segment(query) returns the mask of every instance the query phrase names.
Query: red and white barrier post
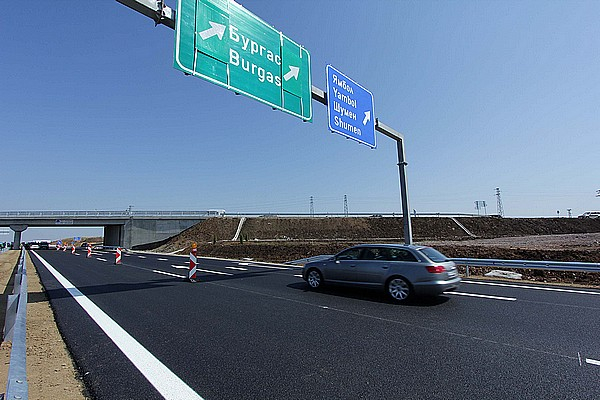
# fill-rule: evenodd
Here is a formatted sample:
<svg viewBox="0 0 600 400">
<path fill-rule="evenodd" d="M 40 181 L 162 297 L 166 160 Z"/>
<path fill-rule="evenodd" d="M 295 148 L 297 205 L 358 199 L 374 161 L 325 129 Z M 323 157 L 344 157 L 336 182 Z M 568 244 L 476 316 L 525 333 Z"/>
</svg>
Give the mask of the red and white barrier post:
<svg viewBox="0 0 600 400">
<path fill-rule="evenodd" d="M 56 251 L 59 251 L 61 248 L 61 244 L 57 243 L 56 246 Z"/>
<path fill-rule="evenodd" d="M 115 255 L 115 265 L 119 265 L 122 264 L 122 260 L 121 262 L 122 256 L 122 249 L 119 247 L 117 247 Z"/>
<path fill-rule="evenodd" d="M 91 258 L 92 250 L 91 244 L 90 246 L 88 243 L 87 252 L 87 258 Z"/>
<path fill-rule="evenodd" d="M 197 254 L 197 245 L 195 242 L 192 244 L 192 248 L 189 256 L 190 258 L 189 270 L 188 275 L 188 281 L 191 282 L 196 282 L 196 276 Z"/>
<path fill-rule="evenodd" d="M 76 253 L 76 250 L 74 242 L 72 245 L 71 253 L 74 254 Z"/>
</svg>

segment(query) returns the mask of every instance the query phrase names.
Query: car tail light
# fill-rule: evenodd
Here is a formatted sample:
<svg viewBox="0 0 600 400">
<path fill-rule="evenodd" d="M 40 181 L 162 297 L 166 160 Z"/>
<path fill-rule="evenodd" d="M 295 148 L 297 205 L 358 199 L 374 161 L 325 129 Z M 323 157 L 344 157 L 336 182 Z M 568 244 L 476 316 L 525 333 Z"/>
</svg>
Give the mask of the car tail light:
<svg viewBox="0 0 600 400">
<path fill-rule="evenodd" d="M 442 266 L 427 266 L 426 268 L 429 273 L 441 273 L 445 272 L 445 268 Z"/>
</svg>

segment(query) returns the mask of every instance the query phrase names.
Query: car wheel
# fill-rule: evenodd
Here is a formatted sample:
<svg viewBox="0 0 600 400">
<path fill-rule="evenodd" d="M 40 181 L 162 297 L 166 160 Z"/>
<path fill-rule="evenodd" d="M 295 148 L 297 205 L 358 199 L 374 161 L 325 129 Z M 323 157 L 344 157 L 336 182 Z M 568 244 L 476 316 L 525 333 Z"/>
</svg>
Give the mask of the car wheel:
<svg viewBox="0 0 600 400">
<path fill-rule="evenodd" d="M 388 281 L 386 290 L 389 296 L 394 300 L 400 302 L 407 300 L 412 294 L 412 289 L 409 283 L 404 279 L 399 277 L 395 277 Z"/>
<path fill-rule="evenodd" d="M 309 285 L 312 289 L 316 289 L 320 288 L 323 282 L 322 274 L 318 270 L 314 269 L 311 269 L 308 273 L 307 277 L 307 281 Z"/>
</svg>

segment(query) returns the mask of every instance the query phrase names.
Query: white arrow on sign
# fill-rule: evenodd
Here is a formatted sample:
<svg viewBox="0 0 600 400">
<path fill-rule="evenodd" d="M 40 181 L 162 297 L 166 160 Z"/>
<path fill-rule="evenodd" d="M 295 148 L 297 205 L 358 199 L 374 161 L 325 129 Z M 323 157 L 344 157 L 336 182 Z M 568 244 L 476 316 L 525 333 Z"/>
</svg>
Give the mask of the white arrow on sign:
<svg viewBox="0 0 600 400">
<path fill-rule="evenodd" d="M 218 36 L 219 40 L 222 40 L 226 26 L 212 21 L 209 21 L 211 28 L 205 30 L 199 33 L 202 39 L 205 40 L 210 38 L 214 36 Z"/>
<path fill-rule="evenodd" d="M 371 111 L 368 111 L 364 112 L 365 116 L 363 120 L 363 125 L 367 125 L 365 124 L 370 121 L 371 117 Z"/>
<path fill-rule="evenodd" d="M 287 81 L 291 79 L 292 77 L 296 79 L 297 80 L 298 79 L 299 69 L 301 68 L 293 66 L 289 66 L 290 70 L 290 71 L 286 73 L 283 77 L 285 81 Z"/>
</svg>

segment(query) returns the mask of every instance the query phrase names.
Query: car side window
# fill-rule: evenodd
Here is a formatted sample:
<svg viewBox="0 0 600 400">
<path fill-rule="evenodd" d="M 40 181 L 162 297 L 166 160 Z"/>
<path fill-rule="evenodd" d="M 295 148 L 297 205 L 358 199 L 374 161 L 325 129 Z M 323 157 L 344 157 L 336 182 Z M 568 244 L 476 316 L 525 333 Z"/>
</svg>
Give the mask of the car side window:
<svg viewBox="0 0 600 400">
<path fill-rule="evenodd" d="M 360 256 L 360 260 L 372 260 L 389 261 L 391 258 L 390 249 L 386 248 L 364 248 Z"/>
<path fill-rule="evenodd" d="M 360 249 L 349 249 L 337 255 L 336 260 L 355 260 L 359 259 Z"/>
<path fill-rule="evenodd" d="M 378 259 L 378 249 L 372 248 L 364 248 L 360 256 L 361 261 L 362 260 L 373 260 Z"/>
<path fill-rule="evenodd" d="M 410 251 L 403 249 L 389 249 L 390 259 L 392 261 L 418 262 L 418 260 Z"/>
</svg>

